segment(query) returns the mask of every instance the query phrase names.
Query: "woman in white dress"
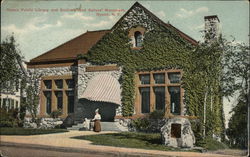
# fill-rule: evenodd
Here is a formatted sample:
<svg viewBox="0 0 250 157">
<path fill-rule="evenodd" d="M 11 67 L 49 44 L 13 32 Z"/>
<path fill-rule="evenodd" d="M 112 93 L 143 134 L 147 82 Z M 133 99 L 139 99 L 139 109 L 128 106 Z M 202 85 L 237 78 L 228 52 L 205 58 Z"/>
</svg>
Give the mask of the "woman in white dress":
<svg viewBox="0 0 250 157">
<path fill-rule="evenodd" d="M 92 119 L 94 122 L 94 129 L 92 129 L 96 132 L 100 132 L 101 130 L 101 123 L 100 125 L 101 115 L 99 113 L 99 109 L 96 109 L 95 111 L 95 115 L 94 119 Z"/>
</svg>

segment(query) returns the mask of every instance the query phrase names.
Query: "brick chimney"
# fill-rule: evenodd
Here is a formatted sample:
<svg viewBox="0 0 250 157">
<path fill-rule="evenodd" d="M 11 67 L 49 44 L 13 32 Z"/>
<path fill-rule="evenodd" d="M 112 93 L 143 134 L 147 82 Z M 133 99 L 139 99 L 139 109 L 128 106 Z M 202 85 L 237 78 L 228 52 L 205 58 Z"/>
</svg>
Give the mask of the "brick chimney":
<svg viewBox="0 0 250 157">
<path fill-rule="evenodd" d="M 205 23 L 205 42 L 209 42 L 217 40 L 221 35 L 221 32 L 220 21 L 217 15 L 212 15 L 210 16 L 206 16 L 204 17 Z"/>
</svg>

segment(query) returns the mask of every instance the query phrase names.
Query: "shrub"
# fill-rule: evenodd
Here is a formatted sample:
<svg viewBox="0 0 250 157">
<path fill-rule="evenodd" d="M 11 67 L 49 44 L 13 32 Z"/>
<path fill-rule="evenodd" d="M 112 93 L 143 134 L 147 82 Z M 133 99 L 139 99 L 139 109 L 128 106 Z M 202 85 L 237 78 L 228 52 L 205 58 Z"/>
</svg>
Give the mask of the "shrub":
<svg viewBox="0 0 250 157">
<path fill-rule="evenodd" d="M 208 138 L 205 138 L 202 140 L 200 144 L 201 144 L 200 146 L 208 150 L 214 150 L 223 149 L 227 149 L 228 147 L 227 145 L 221 142 L 217 141 L 214 139 L 210 137 L 206 137 Z"/>
<path fill-rule="evenodd" d="M 137 118 L 139 119 L 132 120 L 132 126 L 136 128 L 137 131 L 141 131 L 146 132 L 148 129 L 150 125 L 150 123 L 148 119 L 146 118 Z"/>
<path fill-rule="evenodd" d="M 162 110 L 155 110 L 149 114 L 149 118 L 152 119 L 163 119 L 164 117 L 164 111 Z"/>
<path fill-rule="evenodd" d="M 60 109 L 56 110 L 55 110 L 51 112 L 50 116 L 53 118 L 57 118 L 62 115 L 62 110 Z"/>
<path fill-rule="evenodd" d="M 18 125 L 18 111 L 16 110 L 9 110 L 8 112 L 4 109 L 0 108 L 0 127 L 17 127 Z"/>
</svg>

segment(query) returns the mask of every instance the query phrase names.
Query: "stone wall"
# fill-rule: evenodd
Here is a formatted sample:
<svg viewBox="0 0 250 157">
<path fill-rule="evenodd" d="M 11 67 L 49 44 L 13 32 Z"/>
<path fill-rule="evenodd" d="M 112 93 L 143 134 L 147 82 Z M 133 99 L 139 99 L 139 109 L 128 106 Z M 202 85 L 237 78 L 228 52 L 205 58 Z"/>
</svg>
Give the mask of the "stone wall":
<svg viewBox="0 0 250 157">
<path fill-rule="evenodd" d="M 27 118 L 27 116 L 24 120 L 24 122 L 23 127 L 26 128 L 32 128 L 45 129 L 56 128 L 56 127 L 60 128 L 61 124 L 63 124 L 63 122 L 61 118 L 45 118 L 37 119 L 37 122 L 32 121 L 32 119 L 31 118 Z"/>
<path fill-rule="evenodd" d="M 70 66 L 68 67 L 60 67 L 42 68 L 31 68 L 27 69 L 27 77 L 31 79 L 31 80 L 28 81 L 28 85 L 30 82 L 34 87 L 34 81 L 35 83 L 37 88 L 38 94 L 40 93 L 40 89 L 41 81 L 42 77 L 47 76 L 59 76 L 68 75 L 72 75 L 75 80 L 77 79 L 77 66 Z M 37 110 L 39 114 L 40 112 L 40 104 L 39 103 Z M 27 115 L 31 115 L 30 114 L 27 110 Z M 76 91 L 75 93 L 77 93 Z"/>
<path fill-rule="evenodd" d="M 136 6 L 124 17 L 120 23 L 123 29 L 129 29 L 135 26 L 141 26 L 147 29 L 146 30 L 146 31 L 150 31 L 154 29 L 155 21 L 152 17 L 145 12 L 141 7 L 138 7 Z"/>
</svg>

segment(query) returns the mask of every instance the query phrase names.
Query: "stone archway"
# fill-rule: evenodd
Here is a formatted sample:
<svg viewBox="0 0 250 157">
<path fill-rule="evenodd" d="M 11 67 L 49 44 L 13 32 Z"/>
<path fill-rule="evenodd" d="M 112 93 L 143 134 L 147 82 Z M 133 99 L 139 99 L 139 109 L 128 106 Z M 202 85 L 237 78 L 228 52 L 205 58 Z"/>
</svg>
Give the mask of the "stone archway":
<svg viewBox="0 0 250 157">
<path fill-rule="evenodd" d="M 87 118 L 89 119 L 94 117 L 94 112 L 96 108 L 99 108 L 100 113 L 102 116 L 102 121 L 113 121 L 115 116 L 116 116 L 116 110 L 121 104 L 121 93 L 120 84 L 117 79 L 115 79 L 112 75 L 108 74 L 98 74 L 89 81 L 85 90 L 81 96 L 80 97 L 78 106 L 82 109 L 80 113 L 82 114 L 81 118 Z"/>
</svg>

